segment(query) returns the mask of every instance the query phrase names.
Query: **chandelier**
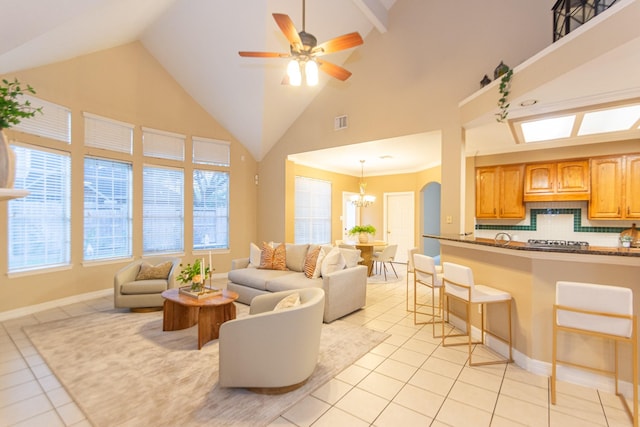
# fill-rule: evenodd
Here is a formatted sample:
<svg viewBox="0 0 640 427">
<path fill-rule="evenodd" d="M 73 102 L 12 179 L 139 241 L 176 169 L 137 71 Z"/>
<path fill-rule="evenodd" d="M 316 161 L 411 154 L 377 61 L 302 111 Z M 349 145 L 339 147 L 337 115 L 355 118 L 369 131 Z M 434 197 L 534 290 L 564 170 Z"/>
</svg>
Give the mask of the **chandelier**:
<svg viewBox="0 0 640 427">
<path fill-rule="evenodd" d="M 366 183 L 364 181 L 364 164 L 365 160 L 360 160 L 361 166 L 361 180 L 359 186 L 360 194 L 351 196 L 350 201 L 357 207 L 367 207 L 374 203 L 376 198 L 375 196 L 365 194 L 366 187 Z"/>
</svg>

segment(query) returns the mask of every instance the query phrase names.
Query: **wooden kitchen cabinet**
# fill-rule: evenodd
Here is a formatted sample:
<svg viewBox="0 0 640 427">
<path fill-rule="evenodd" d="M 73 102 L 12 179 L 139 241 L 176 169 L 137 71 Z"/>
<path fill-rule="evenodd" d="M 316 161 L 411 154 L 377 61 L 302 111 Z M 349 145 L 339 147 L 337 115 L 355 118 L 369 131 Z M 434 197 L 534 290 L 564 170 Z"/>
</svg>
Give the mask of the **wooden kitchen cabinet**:
<svg viewBox="0 0 640 427">
<path fill-rule="evenodd" d="M 503 166 L 484 167 L 476 169 L 476 218 L 506 218 L 521 219 L 525 217 L 525 208 L 523 202 L 524 165 L 507 165 Z"/>
<path fill-rule="evenodd" d="M 640 154 L 613 157 L 591 159 L 591 185 L 592 191 L 589 206 L 589 218 L 594 219 L 640 219 Z"/>
<path fill-rule="evenodd" d="M 589 159 L 547 163 L 526 164 L 525 170 L 524 201 L 559 201 L 588 200 L 590 196 L 589 167 Z"/>
</svg>

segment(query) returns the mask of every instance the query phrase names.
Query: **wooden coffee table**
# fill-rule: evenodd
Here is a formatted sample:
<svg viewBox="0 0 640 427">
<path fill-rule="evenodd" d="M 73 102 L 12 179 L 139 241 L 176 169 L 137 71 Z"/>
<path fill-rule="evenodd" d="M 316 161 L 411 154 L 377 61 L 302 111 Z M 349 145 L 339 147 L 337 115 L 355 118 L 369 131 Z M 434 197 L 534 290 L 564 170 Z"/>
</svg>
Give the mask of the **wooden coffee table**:
<svg viewBox="0 0 640 427">
<path fill-rule="evenodd" d="M 221 294 L 201 299 L 197 299 L 180 293 L 176 287 L 162 292 L 162 297 L 164 298 L 163 331 L 171 331 L 185 329 L 198 324 L 198 349 L 208 342 L 218 338 L 220 325 L 226 321 L 236 319 L 236 308 L 233 302 L 239 297 L 238 293 L 224 289 Z"/>
</svg>

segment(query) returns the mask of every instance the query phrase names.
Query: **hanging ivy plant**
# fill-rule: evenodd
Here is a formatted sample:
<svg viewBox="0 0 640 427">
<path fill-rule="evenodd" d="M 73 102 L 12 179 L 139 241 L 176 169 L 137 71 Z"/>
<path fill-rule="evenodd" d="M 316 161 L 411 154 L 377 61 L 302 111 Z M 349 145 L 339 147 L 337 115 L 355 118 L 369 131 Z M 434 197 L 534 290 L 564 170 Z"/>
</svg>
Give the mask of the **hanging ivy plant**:
<svg viewBox="0 0 640 427">
<path fill-rule="evenodd" d="M 508 71 L 502 75 L 500 82 L 499 89 L 500 97 L 498 101 L 498 105 L 500 112 L 496 114 L 496 120 L 501 123 L 505 121 L 508 115 L 508 109 L 510 105 L 508 101 L 508 96 L 510 92 L 512 75 L 513 75 L 513 70 L 508 68 Z"/>
</svg>

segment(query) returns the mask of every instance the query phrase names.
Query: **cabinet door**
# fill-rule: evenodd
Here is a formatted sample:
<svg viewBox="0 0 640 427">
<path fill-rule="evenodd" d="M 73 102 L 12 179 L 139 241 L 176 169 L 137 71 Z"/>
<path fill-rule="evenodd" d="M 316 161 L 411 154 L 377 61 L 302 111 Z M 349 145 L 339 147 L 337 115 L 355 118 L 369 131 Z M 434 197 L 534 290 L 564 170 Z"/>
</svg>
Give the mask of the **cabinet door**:
<svg viewBox="0 0 640 427">
<path fill-rule="evenodd" d="M 626 156 L 625 177 L 625 199 L 626 209 L 625 216 L 628 218 L 640 218 L 640 155 Z"/>
<path fill-rule="evenodd" d="M 498 169 L 495 167 L 488 167 L 484 168 L 476 168 L 476 218 L 497 218 L 498 214 L 499 186 L 498 179 L 499 181 Z"/>
<path fill-rule="evenodd" d="M 589 164 L 588 160 L 580 160 L 582 161 L 561 162 L 557 163 L 557 193 L 589 193 Z"/>
<path fill-rule="evenodd" d="M 556 170 L 556 165 L 552 163 L 547 163 L 543 164 L 528 164 L 525 168 L 525 186 L 524 193 L 525 195 L 532 194 L 550 194 L 555 192 Z"/>
<path fill-rule="evenodd" d="M 504 166 L 500 167 L 500 206 L 499 217 L 504 218 L 525 218 L 525 209 L 523 201 L 524 165 L 514 165 L 512 166 Z"/>
<path fill-rule="evenodd" d="M 589 217 L 602 219 L 609 218 L 614 219 L 622 217 L 622 157 L 616 157 L 614 158 L 604 158 L 592 159 L 591 164 L 591 196 L 589 206 Z"/>
</svg>

